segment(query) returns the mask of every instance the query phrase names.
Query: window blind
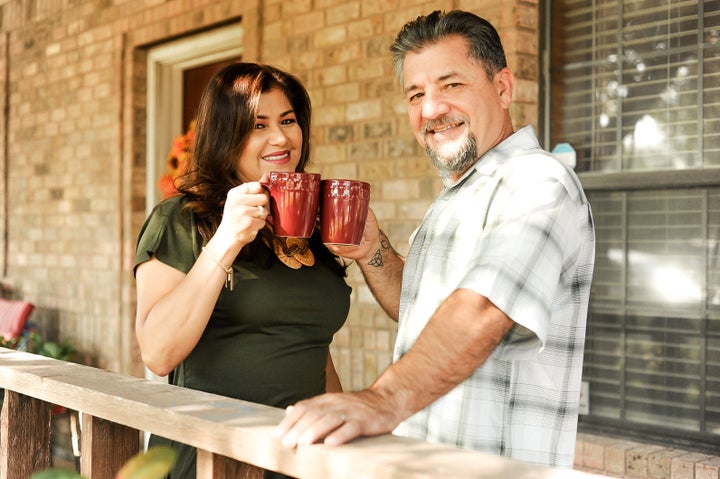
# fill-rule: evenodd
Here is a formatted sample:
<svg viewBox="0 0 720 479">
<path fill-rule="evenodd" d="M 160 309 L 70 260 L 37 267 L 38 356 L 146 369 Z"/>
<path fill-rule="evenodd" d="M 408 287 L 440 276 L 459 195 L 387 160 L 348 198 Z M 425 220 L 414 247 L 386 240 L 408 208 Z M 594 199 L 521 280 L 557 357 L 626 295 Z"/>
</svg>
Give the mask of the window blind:
<svg viewBox="0 0 720 479">
<path fill-rule="evenodd" d="M 596 265 L 591 297 L 583 378 L 590 386 L 590 415 L 641 424 L 669 427 L 687 431 L 720 434 L 720 238 L 720 188 L 617 192 L 589 192 L 589 198 L 594 210 L 596 230 Z"/>
<path fill-rule="evenodd" d="M 719 165 L 720 135 L 720 0 L 703 1 L 689 0 L 632 0 L 620 1 L 580 0 L 554 0 L 552 4 L 552 45 L 551 82 L 552 94 L 551 143 L 568 142 L 578 151 L 578 171 L 606 171 L 683 169 Z"/>
<path fill-rule="evenodd" d="M 720 0 L 552 0 L 550 14 L 550 147 L 563 141 L 571 144 L 577 152 L 577 171 L 591 173 L 596 187 L 587 193 L 593 208 L 596 230 L 596 261 L 589 312 L 583 379 L 589 383 L 589 420 L 602 423 L 620 435 L 633 431 L 662 430 L 665 438 L 688 438 L 715 446 L 720 445 L 720 180 L 695 187 L 680 187 L 667 180 L 655 187 L 640 179 L 658 172 L 708 171 L 703 176 L 720 178 L 720 49 Z M 641 186 L 622 189 L 608 183 L 620 172 L 631 172 Z M 609 174 L 607 187 L 602 186 L 603 173 Z"/>
</svg>

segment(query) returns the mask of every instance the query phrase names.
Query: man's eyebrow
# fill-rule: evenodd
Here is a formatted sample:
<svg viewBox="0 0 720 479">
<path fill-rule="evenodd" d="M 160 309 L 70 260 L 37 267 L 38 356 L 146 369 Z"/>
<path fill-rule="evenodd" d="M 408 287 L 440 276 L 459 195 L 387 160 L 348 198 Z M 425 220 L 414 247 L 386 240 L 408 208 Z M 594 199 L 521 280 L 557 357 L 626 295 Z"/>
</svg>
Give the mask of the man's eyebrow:
<svg viewBox="0 0 720 479">
<path fill-rule="evenodd" d="M 455 77 L 459 75 L 457 72 L 453 71 L 447 73 L 442 75 L 435 80 L 435 82 L 442 82 L 451 78 Z M 403 93 L 406 94 L 411 91 L 420 88 L 419 86 L 412 84 L 407 86 L 403 88 Z"/>
</svg>

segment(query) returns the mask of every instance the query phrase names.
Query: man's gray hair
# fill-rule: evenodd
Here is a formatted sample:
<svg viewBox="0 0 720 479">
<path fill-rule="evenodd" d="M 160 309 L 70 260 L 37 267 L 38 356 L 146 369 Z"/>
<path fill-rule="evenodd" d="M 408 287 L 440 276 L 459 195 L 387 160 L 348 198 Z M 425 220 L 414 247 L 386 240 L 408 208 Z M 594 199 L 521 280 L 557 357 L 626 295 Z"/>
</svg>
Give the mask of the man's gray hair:
<svg viewBox="0 0 720 479">
<path fill-rule="evenodd" d="M 449 36 L 460 36 L 466 40 L 470 57 L 479 61 L 491 79 L 501 70 L 507 66 L 504 50 L 498 32 L 488 21 L 472 13 L 458 10 L 443 12 L 437 10 L 427 15 L 418 17 L 405 24 L 390 47 L 397 76 L 402 85 L 403 79 L 403 65 L 407 53 L 418 53 L 424 48 L 435 44 Z"/>
</svg>

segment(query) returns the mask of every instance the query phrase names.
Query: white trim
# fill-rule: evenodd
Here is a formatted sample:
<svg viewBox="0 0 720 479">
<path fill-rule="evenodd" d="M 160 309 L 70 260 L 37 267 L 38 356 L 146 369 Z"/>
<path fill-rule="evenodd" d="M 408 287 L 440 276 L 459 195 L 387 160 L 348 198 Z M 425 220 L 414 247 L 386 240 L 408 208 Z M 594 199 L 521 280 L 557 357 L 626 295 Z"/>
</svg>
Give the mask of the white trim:
<svg viewBox="0 0 720 479">
<path fill-rule="evenodd" d="M 182 72 L 187 69 L 232 58 L 240 58 L 243 52 L 243 27 L 239 24 L 233 24 L 189 37 L 165 43 L 149 50 L 147 58 L 147 108 L 146 131 L 146 209 L 148 213 L 160 198 L 156 184 L 158 179 L 165 171 L 165 160 L 173 138 L 183 132 L 187 125 L 182 125 Z"/>
</svg>

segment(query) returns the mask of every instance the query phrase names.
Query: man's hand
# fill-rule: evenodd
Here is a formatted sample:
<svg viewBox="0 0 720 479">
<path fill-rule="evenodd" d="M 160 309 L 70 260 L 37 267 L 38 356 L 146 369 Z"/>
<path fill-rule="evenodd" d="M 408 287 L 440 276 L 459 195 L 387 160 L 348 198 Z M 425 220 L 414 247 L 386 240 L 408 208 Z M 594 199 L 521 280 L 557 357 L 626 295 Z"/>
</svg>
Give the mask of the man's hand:
<svg viewBox="0 0 720 479">
<path fill-rule="evenodd" d="M 390 401 L 375 391 L 367 389 L 359 392 L 324 394 L 298 403 L 286 409 L 286 416 L 279 425 L 277 433 L 283 445 L 289 447 L 312 444 L 321 441 L 330 446 L 340 445 L 360 436 L 372 436 L 391 432 L 403 419 L 394 411 Z"/>
<path fill-rule="evenodd" d="M 373 252 L 377 249 L 380 235 L 379 227 L 373 211 L 369 208 L 367 218 L 365 224 L 363 236 L 360 245 L 355 246 L 337 245 L 328 244 L 327 246 L 330 251 L 339 256 L 354 260 L 361 261 L 368 259 L 372 256 Z"/>
</svg>

